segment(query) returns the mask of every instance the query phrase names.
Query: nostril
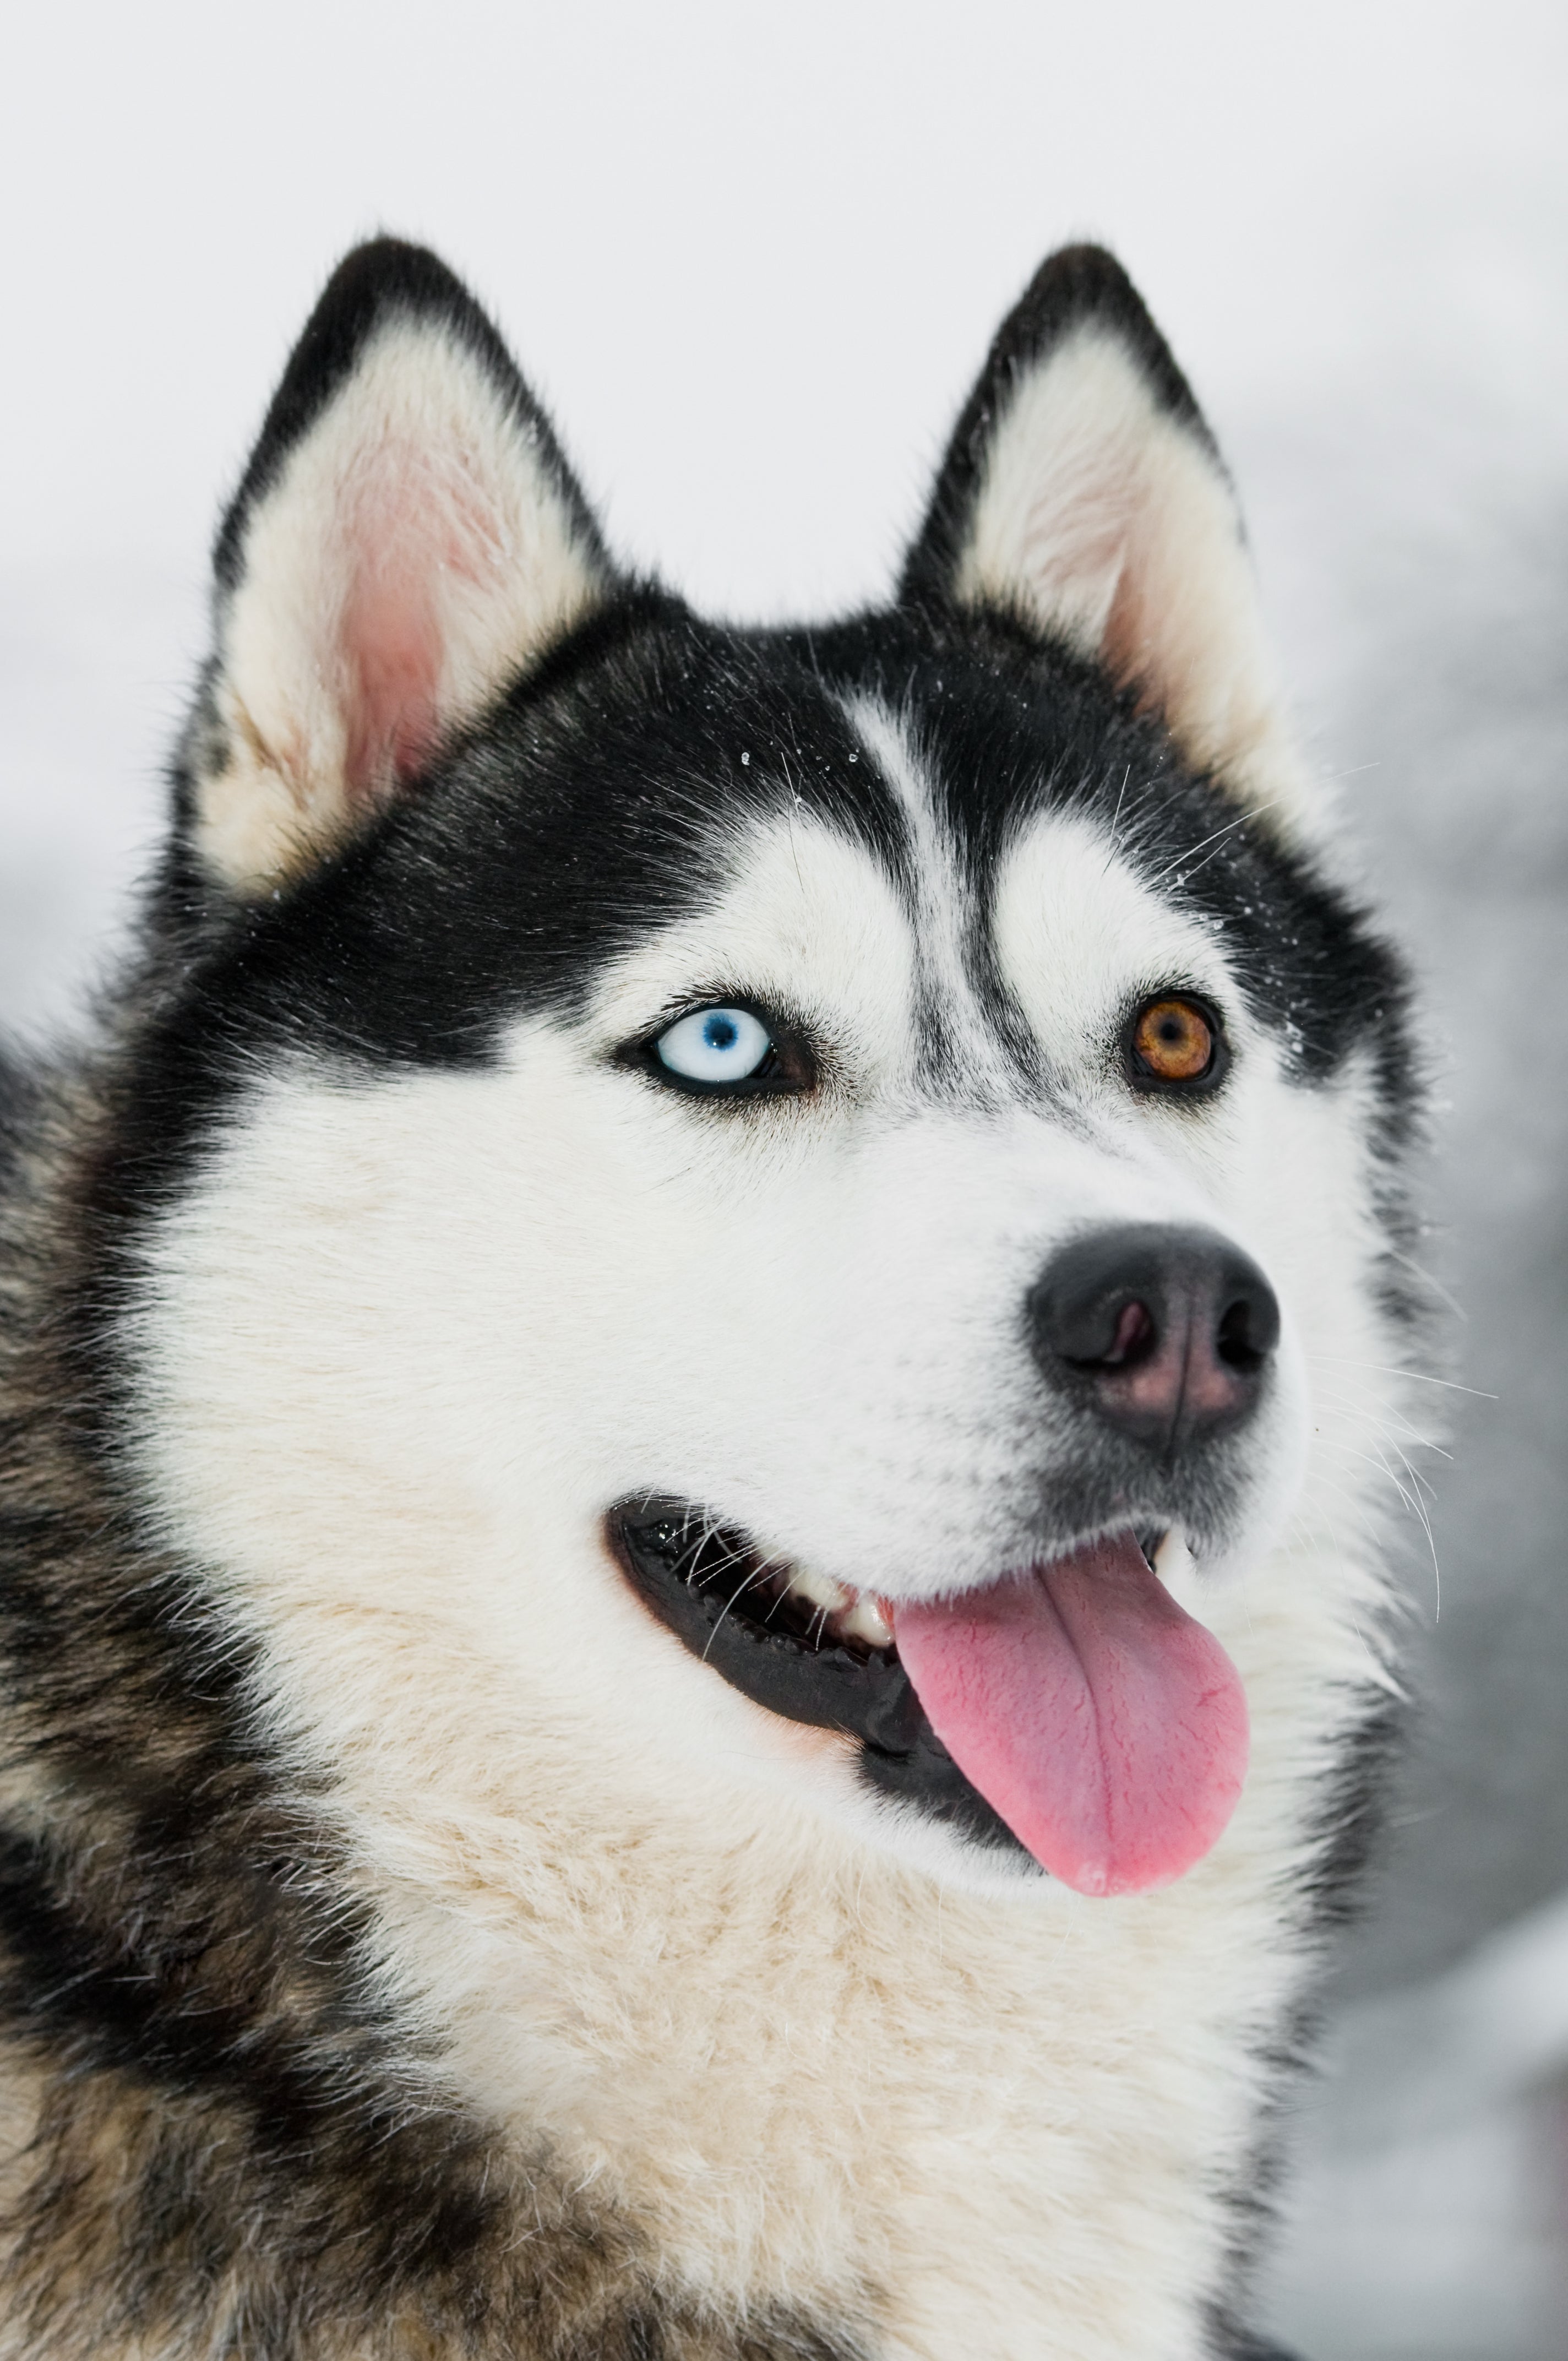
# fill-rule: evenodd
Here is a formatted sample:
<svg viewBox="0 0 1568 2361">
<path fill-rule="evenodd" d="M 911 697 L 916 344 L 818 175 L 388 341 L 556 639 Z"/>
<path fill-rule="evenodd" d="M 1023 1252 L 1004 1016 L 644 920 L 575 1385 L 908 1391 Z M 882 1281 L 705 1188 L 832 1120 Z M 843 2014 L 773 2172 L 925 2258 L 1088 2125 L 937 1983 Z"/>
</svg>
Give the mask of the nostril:
<svg viewBox="0 0 1568 2361">
<path fill-rule="evenodd" d="M 1158 1342 L 1158 1324 L 1153 1312 L 1141 1301 L 1113 1297 L 1083 1306 L 1069 1307 L 1067 1315 L 1050 1321 L 1056 1350 L 1069 1367 L 1088 1372 L 1135 1366 L 1145 1358 Z"/>
<path fill-rule="evenodd" d="M 1105 1352 L 1096 1357 L 1100 1365 L 1113 1367 L 1134 1365 L 1146 1358 L 1157 1342 L 1157 1323 L 1151 1312 L 1140 1301 L 1124 1304 L 1120 1312 L 1111 1345 Z"/>
<path fill-rule="evenodd" d="M 1274 1351 L 1279 1342 L 1280 1320 L 1277 1299 L 1257 1268 L 1243 1260 L 1238 1268 L 1234 1262 L 1226 1276 L 1229 1283 L 1221 1290 L 1220 1300 L 1224 1307 L 1214 1328 L 1216 1359 L 1239 1375 L 1255 1376 Z"/>
<path fill-rule="evenodd" d="M 1244 1298 L 1233 1301 L 1222 1314 L 1216 1330 L 1216 1353 L 1220 1361 L 1239 1373 L 1253 1374 L 1258 1369 L 1266 1356 L 1267 1346 L 1255 1337 L 1255 1306 Z"/>
</svg>

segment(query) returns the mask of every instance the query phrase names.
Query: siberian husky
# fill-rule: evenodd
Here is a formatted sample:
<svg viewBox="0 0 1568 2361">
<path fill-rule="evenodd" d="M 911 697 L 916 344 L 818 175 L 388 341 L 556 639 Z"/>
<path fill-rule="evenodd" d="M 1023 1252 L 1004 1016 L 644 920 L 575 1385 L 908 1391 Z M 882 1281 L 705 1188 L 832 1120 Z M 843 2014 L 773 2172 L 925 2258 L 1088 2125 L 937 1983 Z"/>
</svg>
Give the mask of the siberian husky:
<svg viewBox="0 0 1568 2361">
<path fill-rule="evenodd" d="M 1277 697 L 1230 486 L 1187 385 L 1118 265 L 1096 248 L 1057 253 L 999 332 L 890 605 L 822 628 L 731 630 L 620 569 L 487 316 L 431 254 L 382 240 L 342 264 L 291 360 L 216 545 L 214 652 L 173 767 L 173 818 L 135 959 L 83 1052 L 9 1075 L 5 1149 L 2 2356 L 26 2361 L 1175 2361 L 1251 2352 L 1246 2289 L 1277 2103 L 1322 1934 L 1363 1839 L 1390 1691 L 1376 1485 L 1416 1318 L 1402 1169 L 1417 1105 L 1399 965 L 1336 879 L 1332 820 Z"/>
</svg>

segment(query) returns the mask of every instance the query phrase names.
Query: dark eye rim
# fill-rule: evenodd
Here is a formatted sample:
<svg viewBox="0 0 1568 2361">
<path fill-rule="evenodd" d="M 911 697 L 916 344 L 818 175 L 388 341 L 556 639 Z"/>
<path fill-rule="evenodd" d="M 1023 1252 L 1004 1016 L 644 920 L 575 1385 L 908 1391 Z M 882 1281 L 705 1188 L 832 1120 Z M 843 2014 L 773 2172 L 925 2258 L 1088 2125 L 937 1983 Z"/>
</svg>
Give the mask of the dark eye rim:
<svg viewBox="0 0 1568 2361">
<path fill-rule="evenodd" d="M 1232 1054 L 1221 1013 L 1205 993 L 1181 984 L 1168 984 L 1143 994 L 1127 1016 L 1121 1031 L 1121 1056 L 1124 1074 L 1131 1087 L 1142 1094 L 1180 1099 L 1210 1096 L 1223 1085 L 1232 1066 Z M 1146 1068 L 1135 1045 L 1136 1033 L 1150 1010 L 1173 1000 L 1195 1009 L 1209 1029 L 1212 1045 L 1209 1061 L 1200 1074 L 1185 1079 L 1163 1077 Z"/>
<path fill-rule="evenodd" d="M 666 1009 L 651 1027 L 616 1052 L 616 1062 L 639 1072 L 663 1089 L 688 1097 L 719 1103 L 798 1097 L 816 1089 L 821 1078 L 821 1063 L 803 1026 L 796 1020 L 745 993 L 718 992 L 702 995 Z M 739 1010 L 754 1017 L 767 1031 L 772 1046 L 763 1065 L 749 1075 L 734 1082 L 708 1081 L 680 1074 L 664 1063 L 658 1054 L 658 1041 L 675 1025 L 692 1016 L 719 1008 Z"/>
</svg>

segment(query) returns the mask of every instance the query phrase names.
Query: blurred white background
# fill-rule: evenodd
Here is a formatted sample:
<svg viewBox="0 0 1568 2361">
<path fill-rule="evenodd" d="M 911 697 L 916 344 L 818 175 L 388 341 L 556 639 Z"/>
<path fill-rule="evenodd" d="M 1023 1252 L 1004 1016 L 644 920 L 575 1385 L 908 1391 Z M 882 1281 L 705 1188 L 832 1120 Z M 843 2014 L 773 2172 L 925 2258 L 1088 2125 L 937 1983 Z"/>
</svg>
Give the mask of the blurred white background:
<svg viewBox="0 0 1568 2361">
<path fill-rule="evenodd" d="M 1423 1535 L 1410 1552 L 1413 1647 L 1426 1708 L 1373 1901 L 1333 1987 L 1332 2075 L 1300 2114 L 1290 2231 L 1270 2298 L 1278 2329 L 1315 2361 L 1545 2361 L 1568 2341 L 1568 1240 L 1559 1176 L 1568 1159 L 1568 12 L 1537 1 L 1057 5 L 1057 0 L 503 5 L 400 0 L 83 8 L 67 4 L 10 21 L 0 99 L 6 338 L 0 445 L 0 1018 L 25 1030 L 60 1023 L 107 950 L 160 816 L 159 763 L 203 643 L 204 552 L 290 343 L 340 250 L 383 225 L 436 244 L 499 314 L 622 552 L 715 609 L 751 617 L 835 609 L 885 589 L 958 403 L 1001 315 L 1050 246 L 1088 232 L 1117 248 L 1168 334 L 1234 467 L 1303 719 L 1358 829 L 1365 870 L 1415 951 L 1446 1040 L 1432 1257 L 1461 1308 L 1454 1469 L 1433 1475 L 1442 1613 Z"/>
</svg>

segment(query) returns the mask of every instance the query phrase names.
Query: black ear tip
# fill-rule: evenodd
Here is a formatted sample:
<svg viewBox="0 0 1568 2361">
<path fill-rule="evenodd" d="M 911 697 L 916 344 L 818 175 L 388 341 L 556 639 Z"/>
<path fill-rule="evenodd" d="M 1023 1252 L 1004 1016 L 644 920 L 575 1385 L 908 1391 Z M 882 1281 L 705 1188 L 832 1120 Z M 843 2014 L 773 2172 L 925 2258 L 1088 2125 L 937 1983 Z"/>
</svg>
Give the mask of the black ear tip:
<svg viewBox="0 0 1568 2361">
<path fill-rule="evenodd" d="M 1190 388 L 1128 273 L 1110 251 L 1095 243 L 1077 243 L 1056 250 L 1043 263 L 1000 334 L 995 350 L 1015 367 L 1034 362 L 1076 328 L 1097 323 L 1119 339 L 1136 357 L 1163 407 L 1206 434 Z"/>
<path fill-rule="evenodd" d="M 330 276 L 305 331 L 307 336 L 319 321 L 365 310 L 376 312 L 393 304 L 415 310 L 446 310 L 471 305 L 472 300 L 463 283 L 437 255 L 422 245 L 382 234 L 349 250 Z"/>
<path fill-rule="evenodd" d="M 275 477 L 287 454 L 313 423 L 389 316 L 412 316 L 447 329 L 480 359 L 509 399 L 526 408 L 528 399 L 495 326 L 457 276 L 428 247 L 383 235 L 352 248 L 331 274 L 290 357 L 245 476 L 220 531 L 214 558 L 219 585 L 230 588 L 237 575 L 245 523 L 253 506 Z"/>
<path fill-rule="evenodd" d="M 313 398 L 342 378 L 382 321 L 392 312 L 438 320 L 457 330 L 493 361 L 505 358 L 494 328 L 460 280 L 437 256 L 425 247 L 390 236 L 379 236 L 351 250 L 332 272 L 291 356 L 279 400 L 296 400 L 308 391 Z"/>
<path fill-rule="evenodd" d="M 1143 309 L 1132 280 L 1115 256 L 1108 248 L 1092 242 L 1075 242 L 1054 250 L 1039 267 L 1023 301 L 1026 303 L 1036 299 L 1071 302 L 1091 310 L 1098 303 L 1131 301 Z"/>
</svg>

